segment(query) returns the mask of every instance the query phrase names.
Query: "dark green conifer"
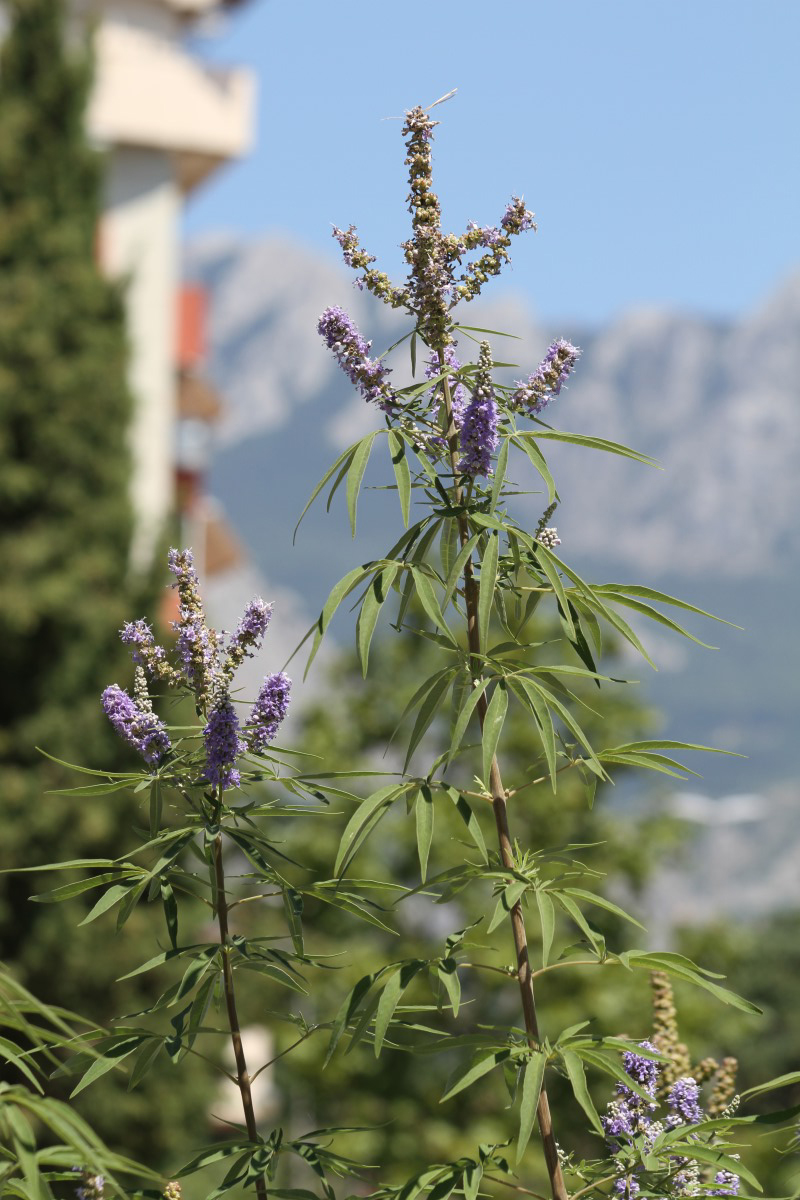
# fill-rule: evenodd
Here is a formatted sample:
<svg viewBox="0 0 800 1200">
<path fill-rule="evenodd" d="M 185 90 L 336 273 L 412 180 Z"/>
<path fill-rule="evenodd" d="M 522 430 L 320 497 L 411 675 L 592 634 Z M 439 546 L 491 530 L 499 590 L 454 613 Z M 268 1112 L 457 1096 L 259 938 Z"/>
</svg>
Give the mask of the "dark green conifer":
<svg viewBox="0 0 800 1200">
<path fill-rule="evenodd" d="M 95 253 L 102 183 L 102 157 L 88 145 L 83 125 L 92 64 L 79 43 L 64 41 L 64 0 L 7 0 L 10 29 L 0 52 L 0 633 L 0 867 L 5 870 L 72 858 L 116 855 L 131 824 L 140 821 L 136 800 L 123 794 L 79 801 L 45 795 L 47 789 L 84 782 L 38 754 L 37 745 L 58 758 L 111 769 L 127 767 L 98 700 L 108 682 L 129 686 L 133 669 L 117 635 L 123 621 L 146 610 L 141 583 L 134 589 L 128 573 L 133 516 L 129 496 L 131 462 L 127 436 L 133 405 L 126 381 L 126 343 L 122 292 L 100 274 Z M 124 946 L 104 920 L 76 932 L 82 901 L 61 905 L 33 905 L 28 897 L 66 881 L 65 876 L 14 874 L 0 877 L 0 956 L 42 1000 L 74 1008 L 98 1022 L 142 1006 L 143 994 L 112 982 L 134 962 L 129 942 L 152 927 L 149 908 L 134 915 Z M 85 1111 L 111 1143 L 158 1165 L 181 1125 L 164 1117 L 180 1099 L 160 1084 L 161 1105 L 154 1103 L 154 1088 L 126 1097 L 125 1079 L 114 1074 L 86 1093 Z M 187 1104 L 197 1117 L 197 1100 Z"/>
</svg>

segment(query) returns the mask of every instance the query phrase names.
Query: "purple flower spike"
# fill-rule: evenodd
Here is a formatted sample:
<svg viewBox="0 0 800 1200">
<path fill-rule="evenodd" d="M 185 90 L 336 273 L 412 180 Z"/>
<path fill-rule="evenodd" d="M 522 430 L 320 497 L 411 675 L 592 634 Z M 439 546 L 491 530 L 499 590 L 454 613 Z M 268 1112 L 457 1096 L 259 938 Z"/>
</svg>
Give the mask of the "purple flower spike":
<svg viewBox="0 0 800 1200">
<path fill-rule="evenodd" d="M 669 1091 L 667 1101 L 671 1114 L 671 1121 L 676 1124 L 681 1123 L 695 1124 L 703 1120 L 704 1115 L 699 1103 L 699 1087 L 696 1081 L 690 1076 L 677 1079 Z"/>
<path fill-rule="evenodd" d="M 464 414 L 461 430 L 461 441 L 462 457 L 457 468 L 465 474 L 473 477 L 481 475 L 488 476 L 492 471 L 492 455 L 498 444 L 497 423 L 497 408 L 491 381 L 491 351 L 489 343 L 482 341 L 472 398 Z"/>
<path fill-rule="evenodd" d="M 105 712 L 117 733 L 135 749 L 139 752 L 148 764 L 155 764 L 172 746 L 164 724 L 153 712 L 138 706 L 128 694 L 115 683 L 105 689 L 102 695 L 102 704 Z"/>
<path fill-rule="evenodd" d="M 740 1177 L 734 1173 L 727 1170 L 722 1170 L 716 1173 L 714 1181 L 716 1187 L 708 1192 L 709 1195 L 729 1196 L 734 1196 L 738 1195 L 740 1183 Z"/>
<path fill-rule="evenodd" d="M 227 691 L 222 691 L 215 699 L 208 717 L 208 722 L 204 730 L 204 740 L 206 751 L 206 765 L 204 776 L 214 787 L 219 786 L 223 788 L 238 787 L 241 781 L 240 771 L 235 767 L 236 760 L 245 747 L 239 735 L 239 721 Z"/>
<path fill-rule="evenodd" d="M 389 369 L 379 360 L 371 360 L 368 355 L 371 344 L 364 339 L 347 313 L 340 306 L 333 306 L 324 311 L 318 322 L 318 331 L 334 354 L 340 366 L 367 401 L 375 402 L 384 412 L 394 412 L 397 406 L 397 397 L 388 382 Z"/>
<path fill-rule="evenodd" d="M 290 696 L 291 680 L 283 671 L 265 678 L 247 722 L 247 734 L 250 746 L 254 753 L 261 753 L 274 738 L 288 710 Z"/>
<path fill-rule="evenodd" d="M 623 1065 L 626 1073 L 637 1083 L 654 1099 L 660 1073 L 661 1065 L 652 1059 L 641 1056 L 632 1051 L 628 1051 L 623 1054 Z M 658 1052 L 654 1044 L 646 1040 L 639 1043 L 639 1047 L 657 1054 Z M 623 1084 L 619 1084 L 617 1089 L 624 1089 L 623 1094 L 630 1092 Z"/>
<path fill-rule="evenodd" d="M 248 605 L 230 641 L 225 669 L 226 677 L 231 678 L 234 672 L 246 657 L 252 657 L 255 650 L 259 649 L 272 616 L 273 605 L 256 596 Z"/>
<path fill-rule="evenodd" d="M 560 391 L 574 367 L 581 351 L 563 338 L 551 343 L 544 359 L 526 381 L 516 381 L 516 389 L 509 398 L 512 406 L 526 411 L 531 414 L 538 415 Z"/>
</svg>

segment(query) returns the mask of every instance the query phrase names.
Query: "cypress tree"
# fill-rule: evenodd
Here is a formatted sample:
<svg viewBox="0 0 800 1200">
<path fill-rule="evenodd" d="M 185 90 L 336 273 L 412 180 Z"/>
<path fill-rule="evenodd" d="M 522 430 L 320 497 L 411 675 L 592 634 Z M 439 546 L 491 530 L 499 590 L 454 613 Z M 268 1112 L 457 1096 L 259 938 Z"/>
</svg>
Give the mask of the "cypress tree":
<svg viewBox="0 0 800 1200">
<path fill-rule="evenodd" d="M 130 459 L 127 433 L 133 405 L 126 381 L 126 343 L 122 292 L 99 273 L 94 251 L 102 184 L 102 158 L 87 142 L 83 123 L 91 76 L 91 58 L 64 42 L 64 0 L 7 0 L 11 26 L 0 52 L 0 579 L 0 866 L 5 870 L 78 857 L 118 855 L 118 835 L 138 819 L 136 800 L 123 795 L 79 801 L 45 795 L 47 789 L 85 783 L 38 753 L 37 745 L 58 758 L 106 769 L 129 768 L 100 708 L 99 695 L 108 682 L 131 683 L 130 657 L 119 644 L 118 631 L 135 610 L 142 616 L 146 584 L 133 590 L 127 571 L 133 516 L 129 499 Z M 147 1003 L 141 984 L 111 988 L 132 962 L 131 938 L 153 936 L 150 909 L 134 915 L 124 946 L 103 921 L 76 932 L 81 904 L 36 905 L 28 898 L 70 878 L 63 875 L 0 875 L 0 956 L 42 1000 L 78 1010 L 99 1023 Z M 176 1152 L 177 1103 L 189 1117 L 198 1102 L 173 1095 L 156 1074 L 145 1092 L 125 1095 L 125 1077 L 111 1076 L 79 1098 L 85 1113 L 111 1143 L 158 1165 L 167 1150 Z"/>
</svg>

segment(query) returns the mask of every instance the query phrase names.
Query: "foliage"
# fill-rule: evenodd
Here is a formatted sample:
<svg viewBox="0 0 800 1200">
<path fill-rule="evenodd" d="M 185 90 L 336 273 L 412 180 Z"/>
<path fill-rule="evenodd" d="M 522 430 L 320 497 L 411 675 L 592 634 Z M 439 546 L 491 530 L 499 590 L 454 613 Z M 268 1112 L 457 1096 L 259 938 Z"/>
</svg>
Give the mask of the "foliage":
<svg viewBox="0 0 800 1200">
<path fill-rule="evenodd" d="M 530 1166 L 535 1132 L 553 1197 L 728 1195 L 758 1183 L 737 1156 L 739 1131 L 766 1121 L 725 1107 L 709 1121 L 681 1076 L 672 1083 L 664 1122 L 651 1122 L 658 1068 L 678 1063 L 667 1013 L 657 1009 L 658 1050 L 599 1012 L 565 1023 L 563 1010 L 536 1007 L 555 973 L 586 972 L 599 994 L 608 979 L 657 978 L 676 979 L 743 1014 L 757 1008 L 681 953 L 623 946 L 623 930 L 638 923 L 599 887 L 590 844 L 575 840 L 577 821 L 558 845 L 547 844 L 537 818 L 574 778 L 591 806 L 597 785 L 633 768 L 684 779 L 676 754 L 703 748 L 664 739 L 629 740 L 592 714 L 593 695 L 626 686 L 602 653 L 610 638 L 651 660 L 628 616 L 633 613 L 691 638 L 671 613 L 699 609 L 641 584 L 588 583 L 555 552 L 561 541 L 550 521 L 560 498 L 544 454 L 554 440 L 643 462 L 645 457 L 601 437 L 560 431 L 542 420 L 575 367 L 580 352 L 565 339 L 552 343 L 536 370 L 510 387 L 494 383 L 493 333 L 455 321 L 454 305 L 471 301 L 506 262 L 512 238 L 534 227 L 532 214 L 514 197 L 497 227 L 471 224 L 462 235 L 444 234 L 431 182 L 431 113 L 418 107 L 405 115 L 413 234 L 404 245 L 410 275 L 400 287 L 375 268 L 353 229 L 333 231 L 364 289 L 413 318 L 407 342 L 413 383 L 396 389 L 385 355 L 377 359 L 342 308 L 326 309 L 319 330 L 352 382 L 386 417 L 385 427 L 345 449 L 311 496 L 343 487 L 352 530 L 371 452 L 384 445 L 404 529 L 382 557 L 354 568 L 336 585 L 310 633 L 309 666 L 334 615 L 349 596 L 357 613 L 355 646 L 365 676 L 380 615 L 388 612 L 401 636 L 425 641 L 423 676 L 404 707 L 391 761 L 369 770 L 336 771 L 274 744 L 288 703 L 289 681 L 281 671 L 268 676 L 249 708 L 235 692 L 236 669 L 262 644 L 272 608 L 256 597 L 230 636 L 207 624 L 190 550 L 169 552 L 180 611 L 174 648 L 161 647 L 145 620 L 130 621 L 121 632 L 136 665 L 133 694 L 110 683 L 102 703 L 115 730 L 145 761 L 138 772 L 77 767 L 89 781 L 66 792 L 85 800 L 132 791 L 147 803 L 147 818 L 126 854 L 50 863 L 71 877 L 38 899 L 57 903 L 96 893 L 86 923 L 112 917 L 121 929 L 149 902 L 164 913 L 161 948 L 129 972 L 156 976 L 161 994 L 148 1007 L 90 1035 L 58 1069 L 75 1079 L 74 1095 L 116 1070 L 135 1086 L 159 1060 L 216 1059 L 224 1038 L 231 1046 L 242 1117 L 225 1140 L 201 1149 L 176 1172 L 214 1197 L 246 1189 L 288 1200 L 335 1199 L 335 1180 L 384 1200 L 444 1199 L 510 1187 L 543 1174 Z M 313 1043 L 320 1068 L 338 1055 L 408 1054 L 444 1104 L 479 1093 L 495 1124 L 506 1091 L 515 1110 L 494 1142 L 467 1125 L 457 1157 L 422 1166 L 409 1180 L 386 1181 L 349 1149 L 353 1126 L 265 1129 L 256 1116 L 252 1081 L 273 1062 L 247 1063 L 239 999 L 249 989 L 262 1013 L 277 987 L 286 998 L 269 1015 L 293 1028 L 281 1059 Z M 338 964 L 305 928 L 306 911 L 328 907 L 351 923 L 337 938 L 345 949 L 360 924 L 386 932 L 416 908 L 421 922 L 443 913 L 441 934 L 402 956 L 374 956 L 357 982 L 319 991 L 339 991 L 328 1011 L 314 1008 L 318 980 Z M 332 808 L 347 815 L 331 874 L 308 868 L 303 852 Z M 587 1149 L 558 1145 L 549 1096 L 562 1092 L 582 1118 Z M 528 532 L 512 514 L 516 471 L 543 491 L 540 523 Z M 167 725 L 153 704 L 167 688 L 193 700 L 197 722 Z M 391 832 L 403 811 L 413 820 L 418 862 L 413 880 Z M 380 875 L 363 874 L 366 846 L 380 838 Z M 526 722 L 525 752 L 511 754 L 513 714 Z M 460 363 L 461 341 L 478 345 L 475 362 Z M 595 1096 L 625 1100 L 601 1117 Z M 514 952 L 489 939 L 500 928 L 510 933 Z M 758 1095 L 793 1081 L 785 1077 L 758 1087 Z M 424 383 L 415 379 L 421 353 L 426 355 Z"/>
<path fill-rule="evenodd" d="M 0 786 L 3 798 L 2 867 L 9 868 L 64 857 L 117 854 L 120 827 L 134 819 L 136 804 L 123 800 L 112 810 L 42 794 L 66 782 L 65 770 L 37 753 L 38 745 L 63 758 L 78 744 L 89 760 L 122 767 L 128 760 L 107 728 L 97 704 L 98 692 L 115 672 L 124 682 L 130 671 L 116 634 L 131 605 L 141 609 L 153 594 L 151 579 L 131 580 L 128 559 L 133 517 L 129 501 L 131 400 L 126 383 L 126 344 L 121 289 L 103 279 L 94 260 L 103 161 L 87 144 L 82 124 L 92 65 L 83 53 L 64 49 L 61 26 L 64 5 L 53 0 L 14 0 L 6 6 L 12 24 L 0 51 L 0 561 Z M 111 936 L 97 935 L 91 945 L 75 941 L 73 916 L 58 908 L 30 904 L 30 877 L 4 875 L 0 895 L 0 936 L 4 955 L 15 974 L 44 1000 L 81 1011 L 102 1024 L 118 1002 L 134 1010 L 145 996 L 131 984 L 111 998 L 114 977 L 124 972 L 124 949 Z M 109 1138 L 126 1136 L 129 1147 L 158 1156 L 180 1136 L 180 1124 L 157 1113 L 155 1090 L 134 1096 L 113 1092 L 97 1105 L 91 1096 L 83 1111 Z M 152 924 L 138 916 L 130 936 L 149 942 L 157 934 Z M 184 1103 L 197 1118 L 190 1083 Z"/>
</svg>

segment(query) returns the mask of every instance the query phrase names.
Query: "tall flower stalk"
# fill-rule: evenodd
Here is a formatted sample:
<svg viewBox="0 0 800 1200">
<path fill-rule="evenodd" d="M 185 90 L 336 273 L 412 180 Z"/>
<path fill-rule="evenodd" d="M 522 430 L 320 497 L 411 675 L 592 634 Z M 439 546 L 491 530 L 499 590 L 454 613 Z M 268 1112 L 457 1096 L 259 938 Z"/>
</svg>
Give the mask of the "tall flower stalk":
<svg viewBox="0 0 800 1200">
<path fill-rule="evenodd" d="M 598 905 L 632 921 L 615 903 L 573 884 L 583 865 L 562 866 L 565 850 L 517 846 L 508 809 L 519 795 L 535 810 L 536 787 L 557 788 L 561 771 L 576 771 L 586 783 L 588 798 L 614 768 L 632 766 L 681 774 L 683 766 L 663 751 L 691 747 L 679 742 L 596 747 L 581 728 L 569 682 L 577 674 L 601 687 L 620 684 L 597 669 L 604 624 L 651 662 L 644 646 L 623 615 L 629 607 L 692 637 L 657 606 L 701 610 L 649 587 L 588 583 L 554 552 L 562 540 L 550 522 L 560 499 L 543 453 L 549 442 L 562 440 L 649 463 L 648 457 L 599 437 L 558 432 L 540 418 L 561 397 L 581 352 L 564 337 L 551 342 L 536 368 L 512 386 L 496 381 L 491 343 L 480 339 L 476 362 L 460 362 L 462 344 L 484 333 L 457 320 L 456 305 L 473 301 L 508 261 L 512 239 L 536 226 L 522 199 L 513 197 L 497 227 L 470 223 L 462 234 L 444 233 L 432 169 L 433 118 L 419 106 L 406 113 L 405 129 L 412 233 L 403 246 L 410 274 L 400 286 L 375 270 L 352 225 L 335 233 L 359 287 L 409 314 L 412 374 L 420 341 L 427 350 L 426 383 L 393 384 L 392 405 L 384 406 L 387 442 L 406 531 L 381 558 L 353 570 L 334 587 L 316 625 L 309 665 L 341 600 L 358 588 L 357 646 L 366 675 L 371 638 L 382 608 L 393 591 L 400 597 L 395 627 L 402 630 L 413 597 L 429 623 L 424 632 L 445 656 L 445 665 L 423 681 L 405 709 L 414 720 L 401 781 L 375 792 L 354 812 L 342 838 L 335 870 L 342 875 L 382 814 L 401 797 L 416 814 L 421 875 L 425 884 L 435 799 L 454 801 L 485 860 L 456 863 L 426 885 L 444 900 L 481 879 L 491 879 L 498 902 L 489 929 L 508 916 L 525 1037 L 474 1034 L 481 1049 L 446 1091 L 445 1100 L 501 1065 L 514 1069 L 521 1094 L 516 1156 L 519 1162 L 537 1120 L 553 1200 L 569 1200 L 566 1168 L 574 1178 L 573 1198 L 620 1180 L 619 1147 L 607 1158 L 579 1165 L 556 1143 L 547 1082 L 554 1070 L 567 1080 L 597 1135 L 609 1131 L 594 1108 L 585 1078 L 587 1066 L 620 1078 L 619 1051 L 633 1064 L 637 1045 L 614 1035 L 588 1037 L 572 1030 L 546 1035 L 538 1020 L 534 982 L 556 966 L 637 967 L 675 974 L 750 1012 L 754 1006 L 714 984 L 693 963 L 653 951 L 612 952 L 584 914 L 586 906 Z M 403 990 L 419 968 L 413 962 L 397 965 L 392 987 L 370 975 L 359 983 L 337 1024 L 336 1040 L 348 1029 L 355 1041 L 373 1027 L 377 1054 L 394 1022 L 400 1035 L 409 1031 L 393 1013 Z M 659 1154 L 670 1179 L 680 1158 L 684 1192 L 674 1184 L 652 1195 L 685 1194 L 696 1174 L 690 1148 L 672 1154 L 667 1143 L 676 1123 L 698 1123 L 697 1079 L 673 1081 L 669 1099 L 675 1119 L 662 1139 L 635 1143 L 652 1173 Z M 523 706 L 539 753 L 527 774 L 509 786 L 501 769 L 503 728 L 510 701 Z M 331 495 L 345 478 L 352 532 L 361 482 L 378 433 L 370 433 L 343 452 L 315 490 L 312 500 L 331 479 Z M 564 663 L 540 662 L 526 630 L 536 605 L 547 598 L 554 604 L 570 653 Z M 533 533 L 527 533 L 512 510 L 517 489 L 507 475 L 513 463 L 532 466 L 548 495 Z M 428 770 L 411 771 L 427 730 L 452 693 L 450 747 Z M 365 344 L 350 335 L 346 355 L 338 344 L 331 347 L 356 387 L 375 372 Z M 477 797 L 491 804 L 498 850 L 486 857 L 470 804 Z M 472 721 L 478 724 L 481 766 L 472 788 L 464 785 L 465 737 Z M 439 973 L 457 1014 L 462 934 Z M 566 950 L 563 961 L 551 962 L 554 940 L 562 923 L 577 929 L 589 954 Z M 350 322 L 340 309 L 328 309 L 319 322 L 323 337 Z M 535 911 L 542 964 L 534 970 L 526 921 Z M 636 1194 L 639 1167 L 624 1174 L 626 1195 Z M 632 1093 L 654 1101 L 634 1079 Z M 656 1072 L 650 1063 L 647 1087 L 656 1088 Z M 423 515 L 411 521 L 413 498 Z M 432 555 L 438 539 L 441 568 Z"/>
</svg>

